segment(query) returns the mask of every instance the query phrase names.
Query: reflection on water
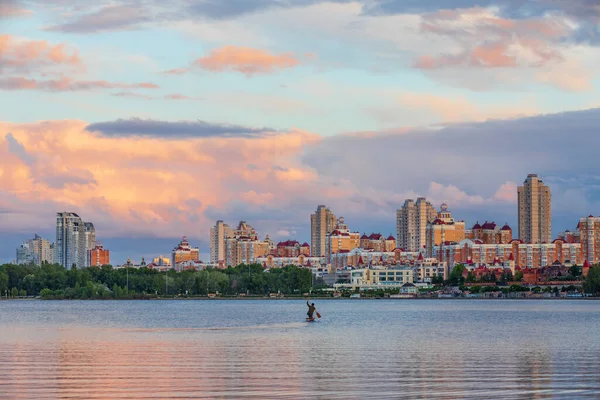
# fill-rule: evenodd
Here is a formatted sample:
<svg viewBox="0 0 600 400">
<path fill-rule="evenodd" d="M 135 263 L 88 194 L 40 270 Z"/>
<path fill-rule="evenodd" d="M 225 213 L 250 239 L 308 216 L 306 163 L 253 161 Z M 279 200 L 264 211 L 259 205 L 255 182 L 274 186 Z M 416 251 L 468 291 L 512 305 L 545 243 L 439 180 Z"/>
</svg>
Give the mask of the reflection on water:
<svg viewBox="0 0 600 400">
<path fill-rule="evenodd" d="M 305 304 L 300 301 L 236 301 L 44 302 L 0 301 L 0 398 L 282 398 L 346 399 L 351 398 L 484 398 L 600 398 L 600 303 L 588 301 L 389 301 L 319 301 L 316 306 L 324 317 L 316 323 L 304 323 Z"/>
</svg>

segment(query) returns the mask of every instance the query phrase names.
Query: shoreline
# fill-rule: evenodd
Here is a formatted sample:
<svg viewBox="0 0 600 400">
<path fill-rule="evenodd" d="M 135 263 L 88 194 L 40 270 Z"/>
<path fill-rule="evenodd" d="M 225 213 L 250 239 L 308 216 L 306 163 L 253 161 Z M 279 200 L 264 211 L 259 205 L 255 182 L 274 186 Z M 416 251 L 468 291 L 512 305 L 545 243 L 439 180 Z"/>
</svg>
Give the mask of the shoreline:
<svg viewBox="0 0 600 400">
<path fill-rule="evenodd" d="M 29 297 L 27 298 L 13 298 L 11 299 L 1 298 L 0 301 L 95 301 L 147 301 L 151 300 L 166 301 L 180 300 L 191 301 L 217 301 L 221 300 L 232 301 L 255 301 L 259 300 L 280 301 L 289 300 L 304 301 L 308 298 L 284 297 L 277 298 L 263 297 L 219 297 L 215 298 L 205 297 L 181 297 L 165 298 L 129 299 L 42 299 L 38 297 Z M 436 297 L 425 297 L 383 298 L 362 297 L 360 298 L 336 297 L 310 297 L 311 300 L 331 300 L 336 301 L 340 300 L 367 301 L 383 300 L 388 301 L 417 300 L 488 300 L 496 301 L 513 300 L 547 300 L 551 301 L 596 300 L 600 300 L 600 297 L 581 297 L 559 298 L 554 297 L 546 298 L 545 297 L 535 298 L 530 297 L 524 298 L 496 298 L 470 297 L 451 297 L 453 298 L 444 297 L 440 298 Z"/>
</svg>

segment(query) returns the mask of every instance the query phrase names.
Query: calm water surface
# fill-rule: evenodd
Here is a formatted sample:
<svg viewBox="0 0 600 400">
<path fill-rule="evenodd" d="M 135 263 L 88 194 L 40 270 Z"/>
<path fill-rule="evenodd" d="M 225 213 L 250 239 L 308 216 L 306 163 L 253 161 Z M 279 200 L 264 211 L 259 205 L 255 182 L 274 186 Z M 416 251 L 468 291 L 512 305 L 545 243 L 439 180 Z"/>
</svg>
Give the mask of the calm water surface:
<svg viewBox="0 0 600 400">
<path fill-rule="evenodd" d="M 314 301 L 323 318 L 314 323 L 305 323 L 306 304 L 302 301 L 213 301 L 0 301 L 0 398 L 264 398 L 325 399 L 403 398 L 427 399 L 492 398 L 508 399 L 575 398 L 600 398 L 600 301 L 524 301 L 448 300 Z"/>
</svg>

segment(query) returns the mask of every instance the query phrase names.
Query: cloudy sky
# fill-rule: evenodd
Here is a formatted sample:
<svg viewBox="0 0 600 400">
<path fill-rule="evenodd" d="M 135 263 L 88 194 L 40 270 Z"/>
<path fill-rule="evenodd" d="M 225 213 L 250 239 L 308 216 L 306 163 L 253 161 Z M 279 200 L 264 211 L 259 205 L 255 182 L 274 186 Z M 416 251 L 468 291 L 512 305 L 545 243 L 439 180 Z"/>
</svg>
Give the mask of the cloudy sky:
<svg viewBox="0 0 600 400">
<path fill-rule="evenodd" d="M 119 0 L 100 2 L 69 0 L 0 0 L 0 263 L 14 259 L 16 246 L 35 233 L 54 239 L 56 211 L 74 211 L 95 224 L 98 238 L 113 251 L 112 263 L 167 254 L 185 234 L 207 259 L 209 227 L 219 218 L 235 225 L 241 218 L 275 239 L 309 240 L 309 215 L 319 203 L 328 205 L 356 231 L 395 234 L 395 211 L 407 197 L 425 196 L 436 205 L 446 201 L 456 217 L 470 224 L 487 219 L 516 226 L 516 187 L 530 173 L 538 173 L 552 188 L 555 233 L 575 226 L 579 217 L 600 213 L 600 95 L 600 29 L 600 7 L 596 0 L 172 0 Z"/>
</svg>

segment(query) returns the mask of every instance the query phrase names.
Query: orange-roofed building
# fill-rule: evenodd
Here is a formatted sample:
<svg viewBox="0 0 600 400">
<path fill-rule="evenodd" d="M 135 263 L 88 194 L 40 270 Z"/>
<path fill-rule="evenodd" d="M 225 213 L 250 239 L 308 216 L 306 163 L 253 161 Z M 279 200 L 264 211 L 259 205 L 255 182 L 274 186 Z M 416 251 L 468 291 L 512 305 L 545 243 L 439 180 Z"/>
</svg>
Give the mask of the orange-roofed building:
<svg viewBox="0 0 600 400">
<path fill-rule="evenodd" d="M 180 263 L 190 261 L 199 261 L 199 249 L 191 247 L 190 243 L 188 241 L 186 236 L 184 236 L 178 246 L 174 248 L 172 252 L 171 263 L 172 266 L 175 266 Z"/>
</svg>

